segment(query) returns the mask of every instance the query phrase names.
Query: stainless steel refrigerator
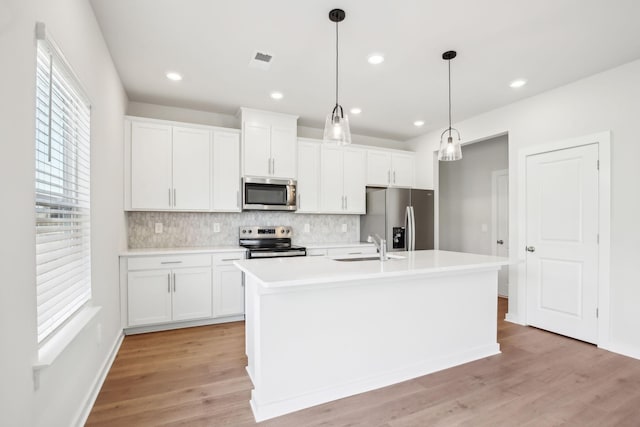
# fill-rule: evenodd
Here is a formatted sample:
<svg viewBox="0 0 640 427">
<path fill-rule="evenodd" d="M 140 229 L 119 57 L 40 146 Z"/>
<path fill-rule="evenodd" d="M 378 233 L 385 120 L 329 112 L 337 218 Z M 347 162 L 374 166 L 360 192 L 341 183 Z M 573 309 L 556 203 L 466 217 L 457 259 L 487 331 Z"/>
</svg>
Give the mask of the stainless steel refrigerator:
<svg viewBox="0 0 640 427">
<path fill-rule="evenodd" d="M 434 249 L 434 198 L 432 190 L 401 189 L 397 188 L 382 189 L 378 188 L 367 188 L 366 201 L 366 215 L 360 216 L 360 235 L 363 242 L 367 240 L 368 235 L 378 235 L 386 239 L 388 251 L 422 250 Z"/>
</svg>

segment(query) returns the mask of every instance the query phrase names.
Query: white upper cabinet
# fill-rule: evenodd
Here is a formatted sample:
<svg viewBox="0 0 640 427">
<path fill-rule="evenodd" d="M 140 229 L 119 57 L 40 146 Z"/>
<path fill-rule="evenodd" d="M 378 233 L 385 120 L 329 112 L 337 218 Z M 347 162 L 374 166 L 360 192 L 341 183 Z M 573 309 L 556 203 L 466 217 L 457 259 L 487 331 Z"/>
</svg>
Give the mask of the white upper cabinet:
<svg viewBox="0 0 640 427">
<path fill-rule="evenodd" d="M 177 127 L 173 127 L 173 208 L 179 210 L 208 210 L 210 206 L 210 132 L 206 130 Z"/>
<path fill-rule="evenodd" d="M 127 118 L 125 122 L 125 210 L 184 211 L 220 211 L 235 212 L 240 211 L 240 136 L 237 130 L 227 129 L 141 118 Z"/>
<path fill-rule="evenodd" d="M 298 168 L 297 191 L 297 200 L 298 208 L 296 212 L 301 213 L 310 213 L 319 212 L 320 208 L 320 173 L 321 143 L 318 141 L 298 139 Z"/>
<path fill-rule="evenodd" d="M 149 209 L 160 209 L 164 210 L 172 208 L 172 130 L 171 126 L 148 123 L 140 123 L 134 122 L 131 126 L 131 167 L 130 171 L 131 177 L 131 206 L 134 210 L 138 208 Z"/>
<path fill-rule="evenodd" d="M 367 185 L 371 186 L 390 187 L 413 187 L 414 183 L 414 170 L 415 156 L 411 153 L 405 153 L 394 151 L 372 150 L 367 150 Z"/>
<path fill-rule="evenodd" d="M 360 214 L 364 214 L 366 210 L 366 151 L 355 148 L 345 148 L 332 145 L 324 145 L 322 149 L 321 180 L 321 211 L 327 213 Z"/>
<path fill-rule="evenodd" d="M 241 208 L 240 185 L 240 137 L 238 133 L 233 133 L 221 131 L 213 131 L 212 154 L 212 175 L 213 181 L 212 210 L 230 212 L 239 212 Z"/>
<path fill-rule="evenodd" d="M 293 116 L 282 114 L 244 108 L 241 108 L 242 120 L 242 143 L 243 175 L 277 178 L 292 179 L 296 177 L 297 144 L 297 116 Z"/>
</svg>

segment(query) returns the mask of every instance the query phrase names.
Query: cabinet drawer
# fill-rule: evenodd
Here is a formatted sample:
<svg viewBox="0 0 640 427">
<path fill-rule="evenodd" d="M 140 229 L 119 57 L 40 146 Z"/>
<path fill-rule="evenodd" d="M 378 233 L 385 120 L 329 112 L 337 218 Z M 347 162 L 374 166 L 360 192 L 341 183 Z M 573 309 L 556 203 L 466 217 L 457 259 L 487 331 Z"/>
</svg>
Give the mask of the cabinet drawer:
<svg viewBox="0 0 640 427">
<path fill-rule="evenodd" d="M 331 256 L 354 255 L 361 254 L 373 254 L 377 253 L 376 247 L 373 245 L 369 246 L 346 247 L 338 248 L 332 248 L 328 249 L 328 255 Z"/>
<path fill-rule="evenodd" d="M 196 255 L 170 255 L 143 257 L 133 257 L 128 259 L 128 271 L 139 270 L 144 270 L 164 268 L 202 267 L 206 267 L 211 266 L 211 255 L 203 254 Z"/>
<path fill-rule="evenodd" d="M 213 265 L 232 265 L 233 261 L 245 259 L 246 257 L 246 251 L 239 251 L 237 252 L 231 252 L 215 254 L 212 257 Z"/>
</svg>

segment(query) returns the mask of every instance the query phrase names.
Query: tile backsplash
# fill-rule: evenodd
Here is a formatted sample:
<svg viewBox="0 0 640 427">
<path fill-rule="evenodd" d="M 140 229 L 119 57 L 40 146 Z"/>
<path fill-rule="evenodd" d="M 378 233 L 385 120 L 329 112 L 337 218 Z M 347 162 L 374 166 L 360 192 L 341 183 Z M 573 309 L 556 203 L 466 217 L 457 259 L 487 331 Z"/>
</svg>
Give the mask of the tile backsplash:
<svg viewBox="0 0 640 427">
<path fill-rule="evenodd" d="M 249 211 L 240 213 L 193 213 L 171 212 L 127 212 L 128 248 L 169 248 L 238 245 L 238 231 L 240 226 L 271 226 L 284 225 L 293 227 L 293 243 L 302 245 L 339 242 L 348 243 L 359 241 L 360 235 L 359 231 L 360 221 L 359 215 L 331 215 L 299 214 L 288 212 L 268 212 Z M 155 233 L 155 223 L 162 223 L 163 233 Z M 220 227 L 220 232 L 213 232 L 216 222 Z M 306 223 L 309 225 L 309 232 L 304 232 Z M 346 225 L 347 232 L 342 231 L 343 224 Z"/>
</svg>

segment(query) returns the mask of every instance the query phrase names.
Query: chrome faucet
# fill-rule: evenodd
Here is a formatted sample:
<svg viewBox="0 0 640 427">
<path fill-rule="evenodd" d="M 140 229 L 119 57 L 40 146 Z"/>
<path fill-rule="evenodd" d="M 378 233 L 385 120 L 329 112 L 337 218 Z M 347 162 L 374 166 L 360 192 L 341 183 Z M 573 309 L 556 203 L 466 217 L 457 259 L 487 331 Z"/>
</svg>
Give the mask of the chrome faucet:
<svg viewBox="0 0 640 427">
<path fill-rule="evenodd" d="M 370 235 L 367 238 L 367 242 L 374 243 L 379 253 L 380 257 L 380 261 L 385 261 L 389 259 L 386 252 L 386 240 L 381 238 L 377 233 L 374 237 Z M 378 241 L 374 238 L 377 237 Z"/>
</svg>

